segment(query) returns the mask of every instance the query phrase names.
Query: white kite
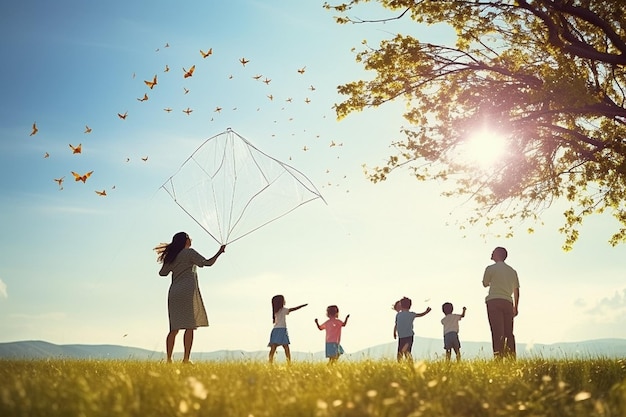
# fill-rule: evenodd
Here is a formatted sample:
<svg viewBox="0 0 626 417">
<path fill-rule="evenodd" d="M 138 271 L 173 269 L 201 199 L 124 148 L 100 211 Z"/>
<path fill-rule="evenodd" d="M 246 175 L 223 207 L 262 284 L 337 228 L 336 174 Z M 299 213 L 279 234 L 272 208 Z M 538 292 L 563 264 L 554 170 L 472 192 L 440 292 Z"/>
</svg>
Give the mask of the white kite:
<svg viewBox="0 0 626 417">
<path fill-rule="evenodd" d="M 280 218 L 306 203 L 318 199 L 325 201 L 320 193 L 308 178 L 298 170 L 262 152 L 241 136 L 229 128 L 224 132 L 206 140 L 161 187 L 171 196 L 178 206 L 220 244 L 227 245 Z"/>
</svg>

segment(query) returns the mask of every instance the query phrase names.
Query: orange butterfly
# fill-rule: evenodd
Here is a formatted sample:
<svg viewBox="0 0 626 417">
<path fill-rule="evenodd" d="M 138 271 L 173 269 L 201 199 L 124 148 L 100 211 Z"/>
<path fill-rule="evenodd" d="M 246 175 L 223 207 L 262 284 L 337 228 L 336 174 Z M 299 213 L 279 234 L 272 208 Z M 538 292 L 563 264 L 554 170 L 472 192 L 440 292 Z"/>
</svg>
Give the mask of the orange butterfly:
<svg viewBox="0 0 626 417">
<path fill-rule="evenodd" d="M 149 99 L 147 93 L 145 93 L 143 97 L 144 98 L 137 98 L 137 100 L 141 102 L 146 101 Z"/>
<path fill-rule="evenodd" d="M 91 176 L 94 171 L 91 171 L 83 175 L 79 175 L 79 174 L 73 171 L 70 173 L 72 173 L 75 179 L 75 181 L 81 181 L 84 183 L 85 183 L 87 179 Z"/>
<path fill-rule="evenodd" d="M 308 97 L 306 98 L 305 99 L 305 103 L 309 104 L 311 101 Z"/>
<path fill-rule="evenodd" d="M 192 76 L 194 71 L 195 71 L 195 65 L 193 65 L 193 66 L 188 69 L 190 70 L 186 70 L 183 66 L 183 71 L 185 72 L 184 77 L 184 78 L 188 78 Z"/>
<path fill-rule="evenodd" d="M 211 47 L 206 53 L 204 51 L 200 50 L 200 52 L 203 58 L 207 58 L 208 56 L 212 55 L 213 52 Z"/>
<path fill-rule="evenodd" d="M 258 80 L 263 76 L 261 75 L 256 75 L 252 77 L 253 79 Z"/>
<path fill-rule="evenodd" d="M 166 43 L 164 47 L 166 48 L 170 47 L 169 43 Z"/>
<path fill-rule="evenodd" d="M 57 182 L 61 190 L 62 188 L 62 184 L 64 180 L 65 177 L 60 177 L 62 178 L 55 178 L 54 181 Z"/>
<path fill-rule="evenodd" d="M 121 119 L 125 120 L 127 116 L 127 111 L 123 114 L 117 113 L 118 117 Z"/>
<path fill-rule="evenodd" d="M 49 156 L 50 156 L 48 152 L 45 152 L 44 157 L 45 158 L 49 158 Z"/>
<path fill-rule="evenodd" d="M 268 86 L 271 81 L 271 79 L 266 78 L 262 81 L 266 84 L 267 84 Z"/>
<path fill-rule="evenodd" d="M 273 101 L 273 97 L 274 99 L 273 95 L 269 94 L 271 95 L 266 96 L 272 101 Z"/>
<path fill-rule="evenodd" d="M 92 129 L 87 125 L 85 125 L 85 129 L 84 133 L 91 133 L 92 131 Z"/>
<path fill-rule="evenodd" d="M 164 108 L 164 111 L 168 112 L 168 113 L 172 111 L 172 109 L 168 107 L 169 108 Z"/>
<path fill-rule="evenodd" d="M 250 62 L 251 61 L 244 59 L 246 58 L 242 58 L 238 61 L 245 67 L 246 64 Z"/>
<path fill-rule="evenodd" d="M 97 195 L 102 196 L 106 196 L 107 194 L 106 195 L 106 190 L 99 191 L 97 190 L 95 191 Z"/>
<path fill-rule="evenodd" d="M 303 74 L 304 74 L 306 67 L 306 66 L 303 67 L 297 70 L 298 73 Z"/>
<path fill-rule="evenodd" d="M 143 157 L 142 158 L 141 157 L 142 161 L 147 162 L 148 158 L 148 156 Z"/>
<path fill-rule="evenodd" d="M 190 90 L 184 87 L 183 86 L 184 94 L 188 94 Z"/>
<path fill-rule="evenodd" d="M 188 107 L 187 109 L 183 110 L 183 112 L 184 112 L 188 115 L 190 115 L 191 111 L 192 112 L 194 111 Z"/>
<path fill-rule="evenodd" d="M 317 89 L 312 85 L 308 88 L 312 91 L 315 91 Z"/>
<path fill-rule="evenodd" d="M 166 63 L 165 67 L 164 72 L 169 72 L 169 67 Z"/>
<path fill-rule="evenodd" d="M 29 136 L 33 136 L 34 135 L 38 132 L 38 127 L 37 129 L 36 123 L 33 123 L 32 127 L 32 131 Z"/>
<path fill-rule="evenodd" d="M 216 112 L 220 113 L 222 109 L 222 108 L 218 106 L 217 108 L 216 106 L 215 112 Z"/>
<path fill-rule="evenodd" d="M 157 75 L 155 75 L 152 81 L 148 81 L 144 80 L 144 83 L 151 89 L 153 89 L 154 86 L 157 85 Z"/>
<path fill-rule="evenodd" d="M 293 99 L 292 98 L 288 98 L 287 97 L 286 102 L 290 102 L 291 103 Z"/>
<path fill-rule="evenodd" d="M 69 143 L 69 147 L 72 149 L 73 153 L 74 154 L 81 153 L 82 151 L 82 144 L 77 145 L 76 147 L 70 144 Z"/>
</svg>

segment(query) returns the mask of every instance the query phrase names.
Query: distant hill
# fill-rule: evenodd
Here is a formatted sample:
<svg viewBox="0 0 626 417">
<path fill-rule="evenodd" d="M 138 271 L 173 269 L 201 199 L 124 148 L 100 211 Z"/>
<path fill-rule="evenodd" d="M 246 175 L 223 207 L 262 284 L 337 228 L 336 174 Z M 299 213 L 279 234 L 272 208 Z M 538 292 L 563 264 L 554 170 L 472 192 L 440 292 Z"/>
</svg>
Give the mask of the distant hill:
<svg viewBox="0 0 626 417">
<path fill-rule="evenodd" d="M 138 348 L 113 345 L 58 345 L 42 341 L 17 341 L 19 342 L 0 343 L 0 358 L 7 359 L 37 359 L 60 358 L 87 359 L 127 359 L 148 360 L 160 358 L 163 355 L 160 353 Z"/>
<path fill-rule="evenodd" d="M 597 339 L 578 342 L 566 342 L 551 344 L 535 344 L 517 343 L 517 358 L 550 358 L 561 359 L 565 358 L 580 359 L 600 357 L 605 358 L 626 358 L 626 339 Z M 415 337 L 413 348 L 413 356 L 417 359 L 436 359 L 445 356 L 445 352 L 443 348 L 443 340 L 428 338 Z M 480 358 L 485 359 L 493 358 L 491 342 L 461 341 L 461 350 L 463 358 L 470 359 Z M 355 359 L 380 358 L 395 358 L 397 348 L 397 344 L 393 342 L 372 347 L 346 356 Z"/>
<path fill-rule="evenodd" d="M 86 359 L 137 360 L 159 361 L 164 359 L 165 353 L 138 348 L 115 345 L 58 345 L 42 341 L 19 341 L 15 342 L 0 343 L 0 359 L 20 359 L 35 360 L 59 358 L 72 359 Z M 598 339 L 576 342 L 532 345 L 521 343 L 517 346 L 519 358 L 527 358 L 584 359 L 600 357 L 605 358 L 626 358 L 626 339 Z M 192 352 L 192 361 L 267 361 L 268 351 L 221 350 L 212 352 Z M 348 345 L 344 346 L 347 352 L 341 359 L 351 361 L 387 359 L 395 360 L 397 343 L 390 342 L 351 353 Z M 413 355 L 415 359 L 437 359 L 443 356 L 443 342 L 438 339 L 415 337 Z M 472 359 L 479 358 L 488 359 L 492 357 L 490 342 L 462 342 L 463 359 Z M 310 362 L 325 361 L 324 352 L 292 352 L 293 361 L 306 361 Z M 284 360 L 284 354 L 279 350 L 276 357 L 278 362 Z M 181 357 L 180 353 L 174 357 Z"/>
</svg>

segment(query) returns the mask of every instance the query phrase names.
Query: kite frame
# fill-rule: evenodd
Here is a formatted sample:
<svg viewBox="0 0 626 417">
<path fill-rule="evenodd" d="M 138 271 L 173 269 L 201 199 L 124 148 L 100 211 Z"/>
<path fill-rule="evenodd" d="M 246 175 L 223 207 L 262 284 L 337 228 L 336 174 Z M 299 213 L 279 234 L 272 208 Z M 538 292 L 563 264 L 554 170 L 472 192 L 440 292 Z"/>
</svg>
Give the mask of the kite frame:
<svg viewBox="0 0 626 417">
<path fill-rule="evenodd" d="M 303 173 L 297 169 L 269 155 L 258 148 L 242 136 L 229 127 L 226 131 L 222 132 L 211 137 L 202 142 L 194 151 L 180 166 L 177 171 L 168 178 L 160 187 L 165 190 L 179 207 L 197 224 L 215 240 L 218 244 L 230 244 L 246 236 L 270 223 L 281 218 L 307 203 L 320 198 L 326 205 L 328 204 L 322 195 L 309 178 Z M 301 202 L 284 213 L 265 222 L 257 226 L 237 237 L 229 242 L 230 232 L 225 235 L 225 242 L 222 242 L 186 209 L 182 205 L 178 200 L 176 194 L 173 179 L 191 159 L 203 171 L 212 179 L 214 176 L 206 171 L 194 158 L 201 148 L 210 141 L 224 134 L 234 134 L 247 146 L 264 156 L 279 164 L 285 171 L 270 182 L 254 155 L 250 156 L 268 184 L 254 194 L 244 206 L 240 214 L 230 228 L 232 232 L 244 216 L 249 206 L 255 199 L 260 194 L 286 173 L 289 174 L 307 190 L 314 196 Z M 231 203 L 229 217 L 232 218 L 233 210 L 233 206 Z M 225 154 L 221 158 L 220 169 L 224 161 Z M 309 184 L 304 183 L 299 176 L 307 180 Z M 220 218 L 218 219 L 217 226 L 221 226 Z M 171 191 L 166 186 L 169 182 Z M 221 228 L 219 236 L 223 236 Z M 219 215 L 219 211 L 214 207 L 217 214 Z M 212 198 L 215 206 L 216 199 Z M 214 187 L 211 187 L 214 194 L 215 192 Z M 219 172 L 219 167 L 215 172 Z"/>
</svg>

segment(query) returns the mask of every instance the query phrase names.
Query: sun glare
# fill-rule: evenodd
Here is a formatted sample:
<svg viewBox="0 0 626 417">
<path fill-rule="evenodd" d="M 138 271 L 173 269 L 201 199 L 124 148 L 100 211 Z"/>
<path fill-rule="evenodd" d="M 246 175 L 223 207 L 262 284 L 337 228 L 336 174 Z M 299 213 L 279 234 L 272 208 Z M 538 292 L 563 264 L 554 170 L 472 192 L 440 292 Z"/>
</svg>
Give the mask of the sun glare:
<svg viewBox="0 0 626 417">
<path fill-rule="evenodd" d="M 470 161 L 477 164 L 482 168 L 488 168 L 492 166 L 500 159 L 504 152 L 506 147 L 506 142 L 505 137 L 497 132 L 491 131 L 486 128 L 471 135 L 466 143 L 464 150 L 466 152 L 465 157 Z"/>
</svg>

